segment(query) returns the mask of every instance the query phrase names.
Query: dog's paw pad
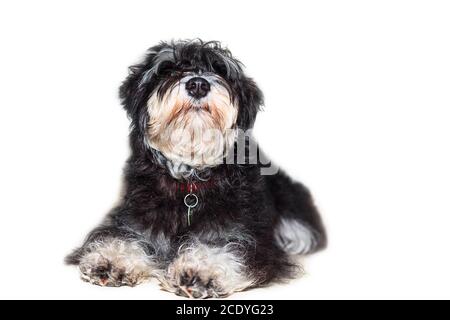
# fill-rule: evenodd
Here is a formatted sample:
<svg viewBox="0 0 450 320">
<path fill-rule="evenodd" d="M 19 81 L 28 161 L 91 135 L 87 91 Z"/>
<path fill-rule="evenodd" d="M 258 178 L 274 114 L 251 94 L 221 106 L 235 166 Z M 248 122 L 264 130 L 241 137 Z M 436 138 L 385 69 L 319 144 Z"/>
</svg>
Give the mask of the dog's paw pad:
<svg viewBox="0 0 450 320">
<path fill-rule="evenodd" d="M 146 272 L 142 272 L 134 269 L 128 270 L 120 266 L 117 266 L 108 261 L 100 264 L 100 265 L 81 264 L 80 266 L 81 278 L 86 281 L 96 285 L 105 286 L 115 287 L 122 286 L 134 286 L 141 283 L 149 278 L 149 276 Z"/>
<path fill-rule="evenodd" d="M 222 297 L 227 295 L 218 283 L 216 279 L 212 278 L 200 271 L 196 271 L 192 269 L 188 269 L 178 274 L 170 274 L 162 284 L 163 289 L 173 292 L 178 295 L 183 297 L 201 299 Z"/>
<path fill-rule="evenodd" d="M 104 265 L 100 265 L 92 268 L 88 272 L 85 268 L 83 273 L 83 270 L 82 272 L 82 276 L 83 280 L 94 283 L 104 286 L 110 283 L 110 278 L 111 266 L 110 264 L 106 264 Z"/>
<path fill-rule="evenodd" d="M 241 255 L 229 250 L 229 247 L 214 247 L 199 243 L 194 243 L 184 246 L 179 252 L 178 256 L 171 262 L 164 274 L 159 277 L 162 289 L 183 296 L 191 298 L 212 298 L 225 297 L 235 292 L 244 290 L 255 283 L 254 278 L 249 276 L 247 269 Z"/>
<path fill-rule="evenodd" d="M 79 269 L 81 273 L 81 278 L 86 281 L 96 285 L 113 287 L 124 286 L 135 286 L 149 279 L 152 271 L 152 267 L 144 252 L 140 253 L 137 248 L 127 244 L 121 243 L 120 245 L 116 243 L 111 242 L 109 243 L 96 246 L 95 249 L 85 254 L 80 260 Z"/>
</svg>

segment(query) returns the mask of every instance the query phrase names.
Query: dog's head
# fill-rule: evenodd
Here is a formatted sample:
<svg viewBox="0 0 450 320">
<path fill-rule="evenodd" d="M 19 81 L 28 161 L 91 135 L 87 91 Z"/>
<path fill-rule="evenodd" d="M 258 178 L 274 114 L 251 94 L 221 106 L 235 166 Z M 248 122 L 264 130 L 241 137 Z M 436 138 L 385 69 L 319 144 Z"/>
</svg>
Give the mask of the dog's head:
<svg viewBox="0 0 450 320">
<path fill-rule="evenodd" d="M 132 121 L 134 147 L 155 150 L 171 161 L 195 168 L 211 167 L 220 164 L 233 144 L 236 136 L 236 129 L 246 130 L 252 127 L 257 113 L 263 101 L 262 94 L 252 79 L 248 78 L 243 72 L 241 63 L 232 56 L 229 50 L 224 48 L 217 42 L 193 41 L 164 42 L 149 49 L 144 61 L 130 68 L 130 73 L 119 90 L 123 105 Z"/>
</svg>

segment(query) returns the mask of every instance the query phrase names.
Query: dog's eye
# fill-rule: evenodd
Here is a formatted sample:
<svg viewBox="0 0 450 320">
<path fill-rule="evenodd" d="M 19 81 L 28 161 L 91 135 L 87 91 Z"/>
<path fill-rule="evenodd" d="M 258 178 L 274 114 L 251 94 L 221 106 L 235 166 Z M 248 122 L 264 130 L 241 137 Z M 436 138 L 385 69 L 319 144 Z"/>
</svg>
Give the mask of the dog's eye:
<svg viewBox="0 0 450 320">
<path fill-rule="evenodd" d="M 175 66 L 173 62 L 167 61 L 165 62 L 163 62 L 158 66 L 157 73 L 160 76 L 167 76 L 171 74 L 174 70 Z"/>
<path fill-rule="evenodd" d="M 223 63 L 215 62 L 214 61 L 213 65 L 212 65 L 215 72 L 216 73 L 223 77 L 226 77 L 228 75 L 228 71 L 226 66 Z"/>
</svg>

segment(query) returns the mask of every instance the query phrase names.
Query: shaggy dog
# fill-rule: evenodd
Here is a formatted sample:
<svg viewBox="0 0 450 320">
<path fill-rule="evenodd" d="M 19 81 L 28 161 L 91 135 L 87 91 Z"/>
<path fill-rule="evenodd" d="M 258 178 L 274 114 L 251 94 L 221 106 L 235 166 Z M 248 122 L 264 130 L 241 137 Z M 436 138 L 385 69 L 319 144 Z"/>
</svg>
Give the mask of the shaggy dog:
<svg viewBox="0 0 450 320">
<path fill-rule="evenodd" d="M 83 280 L 102 286 L 133 286 L 154 277 L 159 280 L 163 289 L 184 296 L 194 298 L 223 297 L 239 291 L 295 276 L 299 269 L 295 258 L 322 249 L 326 243 L 325 231 L 310 194 L 304 186 L 291 180 L 284 172 L 270 169 L 259 152 L 255 155 L 254 141 L 249 133 L 263 100 L 263 95 L 253 80 L 244 74 L 241 63 L 217 42 L 192 41 L 162 42 L 149 49 L 143 61 L 129 68 L 129 75 L 120 88 L 120 98 L 131 122 L 130 142 L 131 155 L 126 164 L 124 175 L 124 191 L 119 205 L 113 209 L 102 223 L 88 235 L 83 245 L 66 258 L 66 263 L 78 265 Z"/>
</svg>

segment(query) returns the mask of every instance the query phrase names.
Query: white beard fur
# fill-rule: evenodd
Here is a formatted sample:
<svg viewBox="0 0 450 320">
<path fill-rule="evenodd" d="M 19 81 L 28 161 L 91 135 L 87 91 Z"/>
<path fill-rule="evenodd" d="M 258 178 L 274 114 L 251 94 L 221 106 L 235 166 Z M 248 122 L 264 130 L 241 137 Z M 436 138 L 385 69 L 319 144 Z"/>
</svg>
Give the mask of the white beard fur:
<svg viewBox="0 0 450 320">
<path fill-rule="evenodd" d="M 232 102 L 227 90 L 217 82 L 215 76 L 204 76 L 211 83 L 211 91 L 198 102 L 189 97 L 184 87 L 185 83 L 193 76 L 189 76 L 182 79 L 161 98 L 156 93 L 151 96 L 147 103 L 150 121 L 149 119 L 146 141 L 150 147 L 162 153 L 172 164 L 172 168 L 182 168 L 189 167 L 200 170 L 222 164 L 224 159 L 236 140 L 236 131 L 234 127 L 237 117 L 237 107 Z M 209 112 L 201 108 L 209 105 Z"/>
</svg>

